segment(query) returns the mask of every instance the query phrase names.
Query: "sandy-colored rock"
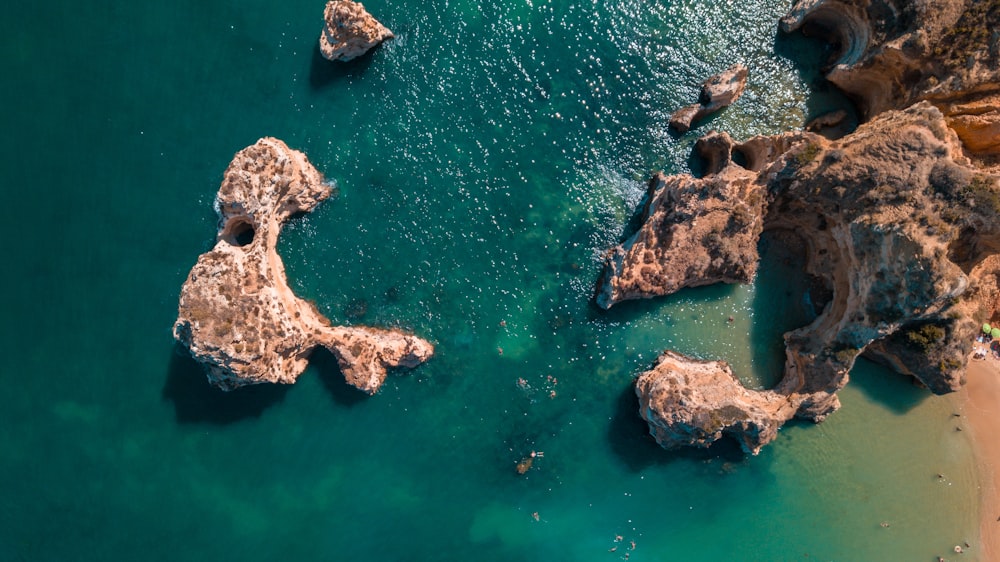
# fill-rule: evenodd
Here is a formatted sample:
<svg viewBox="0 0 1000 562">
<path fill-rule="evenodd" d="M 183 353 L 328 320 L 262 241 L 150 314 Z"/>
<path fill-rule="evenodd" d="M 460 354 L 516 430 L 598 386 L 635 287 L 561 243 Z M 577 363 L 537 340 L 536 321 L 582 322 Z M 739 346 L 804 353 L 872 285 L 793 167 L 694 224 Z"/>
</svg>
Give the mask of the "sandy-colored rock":
<svg viewBox="0 0 1000 562">
<path fill-rule="evenodd" d="M 310 211 L 331 194 L 331 189 L 303 153 L 290 149 L 281 140 L 265 138 L 236 154 L 226 172 L 215 203 L 220 216 L 218 240 L 213 249 L 201 255 L 182 287 L 174 335 L 208 371 L 209 382 L 225 390 L 262 382 L 293 383 L 305 368 L 311 351 L 320 344 L 332 352 L 349 383 L 370 394 L 375 393 L 385 378 L 388 367 L 415 367 L 432 356 L 434 346 L 418 337 L 395 330 L 361 327 L 335 327 L 310 303 L 295 296 L 288 285 L 283 264 L 275 248 L 283 224 L 295 213 Z"/>
<path fill-rule="evenodd" d="M 681 108 L 675 111 L 671 116 L 669 120 L 669 127 L 681 133 L 687 132 L 695 121 L 703 114 L 703 106 L 699 103 L 695 103 Z"/>
<path fill-rule="evenodd" d="M 754 138 L 738 145 L 720 133 L 707 136 L 698 148 L 708 161 L 709 175 L 699 180 L 688 177 L 656 178 L 657 186 L 702 186 L 706 198 L 681 202 L 684 215 L 671 220 L 676 198 L 650 196 L 643 216 L 647 221 L 627 244 L 610 252 L 599 285 L 598 303 L 606 307 L 621 299 L 651 296 L 722 279 L 708 264 L 756 261 L 756 230 L 734 247 L 696 246 L 694 220 L 682 227 L 672 223 L 710 215 L 712 225 L 726 222 L 726 212 L 709 193 L 766 194 L 765 202 L 727 200 L 733 209 L 760 208 L 764 229 L 805 249 L 805 274 L 815 281 L 809 296 L 820 312 L 814 322 L 785 334 L 786 362 L 782 379 L 772 390 L 754 391 L 742 388 L 724 363 L 693 361 L 668 351 L 636 383 L 643 416 L 657 440 L 666 447 L 689 445 L 706 446 L 723 435 L 735 437 L 747 452 L 756 453 L 790 417 L 820 421 L 841 406 L 836 396 L 857 356 L 864 354 L 918 380 L 936 393 L 952 392 L 962 386 L 972 339 L 983 321 L 1000 321 L 1000 183 L 994 172 L 1000 171 L 1000 134 L 1000 1 L 798 0 L 780 24 L 785 33 L 800 29 L 827 39 L 837 50 L 825 75 L 858 103 L 862 125 L 855 131 L 834 131 L 835 142 L 805 132 Z M 731 154 L 741 154 L 746 169 L 737 169 Z M 674 251 L 649 252 L 650 241 Z M 685 233 L 677 242 L 664 233 Z"/>
<path fill-rule="evenodd" d="M 995 157 L 1000 156 L 1000 94 L 993 94 L 983 96 L 961 103 L 942 104 L 941 110 L 946 114 L 948 124 L 957 134 L 968 151 L 977 155 Z"/>
<path fill-rule="evenodd" d="M 741 96 L 745 88 L 748 73 L 748 69 L 742 65 L 737 64 L 709 78 L 703 83 L 698 103 L 687 106 L 674 112 L 669 121 L 669 126 L 682 133 L 688 131 L 695 122 L 732 104 Z"/>
<path fill-rule="evenodd" d="M 755 182 L 756 174 L 735 166 L 728 166 L 722 173 L 699 179 L 686 175 L 668 177 L 658 173 L 649 183 L 640 229 L 621 245 L 609 250 L 604 259 L 605 269 L 598 283 L 596 303 L 606 309 L 621 301 L 670 294 L 682 288 L 723 282 L 744 283 L 751 281 L 757 270 L 756 244 L 763 225 L 762 215 L 764 200 L 761 185 Z"/>
<path fill-rule="evenodd" d="M 722 361 L 702 361 L 686 357 L 676 352 L 666 351 L 657 359 L 653 368 L 639 376 L 635 388 L 640 404 L 640 415 L 649 425 L 651 434 L 661 446 L 668 449 L 684 446 L 707 447 L 725 435 L 737 440 L 745 452 L 757 454 L 761 447 L 775 438 L 778 430 L 795 412 L 795 405 L 788 397 L 771 391 L 760 392 L 747 390 L 733 374 L 729 366 Z"/>
<path fill-rule="evenodd" d="M 609 258 L 600 286 L 599 302 L 610 307 L 614 296 L 647 296 L 670 293 L 682 287 L 723 280 L 711 263 L 738 263 L 751 272 L 757 259 L 756 241 L 763 229 L 799 238 L 806 249 L 805 273 L 820 281 L 822 289 L 812 299 L 823 310 L 811 324 L 785 334 L 786 362 L 782 379 L 772 390 L 744 390 L 721 364 L 707 370 L 686 368 L 682 383 L 677 377 L 679 357 L 671 355 L 670 368 L 658 365 L 640 377 L 641 413 L 662 445 L 706 445 L 723 434 L 734 437 L 753 454 L 792 416 L 819 422 L 840 407 L 835 393 L 848 382 L 848 371 L 862 352 L 920 380 L 937 394 L 958 390 L 977 321 L 973 319 L 978 306 L 969 272 L 1000 244 L 1000 192 L 993 178 L 979 174 L 962 155 L 961 145 L 936 107 L 924 101 L 907 110 L 885 112 L 835 143 L 806 132 L 756 138 L 742 144 L 729 143 L 729 151 L 742 151 L 758 173 L 737 166 L 729 156 L 715 154 L 712 159 L 726 167 L 700 180 L 681 175 L 655 180 L 664 186 L 685 186 L 695 197 L 653 196 L 644 214 L 646 221 L 616 262 Z M 726 237 L 741 242 L 727 248 L 716 247 L 705 234 L 690 234 L 703 223 L 722 225 L 745 208 L 761 209 L 764 223 Z M 664 251 L 649 251 L 650 240 L 665 239 L 662 232 L 677 233 Z M 726 147 L 725 138 L 714 134 L 710 143 L 716 153 Z M 675 394 L 690 389 L 682 404 Z M 766 194 L 765 202 L 746 201 Z M 721 206 L 717 193 L 727 194 Z M 633 292 L 607 290 L 629 287 Z M 654 387 L 662 393 L 647 396 Z"/>
<path fill-rule="evenodd" d="M 659 172 L 650 180 L 640 220 L 641 227 L 623 243 L 607 251 L 604 257 L 604 268 L 597 284 L 595 300 L 600 307 L 606 309 L 621 301 L 648 298 L 671 294 L 683 288 L 718 283 L 748 283 L 756 273 L 758 260 L 757 243 L 764 224 L 764 214 L 767 208 L 766 186 L 760 179 L 762 170 L 772 165 L 796 144 L 803 145 L 805 139 L 823 139 L 806 133 L 792 133 L 775 137 L 756 137 L 743 144 L 736 144 L 727 133 L 710 132 L 696 142 L 696 149 L 707 162 L 707 176 L 698 178 L 685 174 L 668 177 Z M 732 157 L 734 152 L 742 153 L 746 168 L 735 164 Z"/>
<path fill-rule="evenodd" d="M 960 115 L 948 120 L 949 124 L 956 132 L 970 151 L 981 153 L 1000 154 L 1000 112 L 992 112 L 988 114 L 966 115 Z"/>
<path fill-rule="evenodd" d="M 393 33 L 366 11 L 361 3 L 350 0 L 329 0 L 326 5 L 324 13 L 325 25 L 320 37 L 320 50 L 324 57 L 332 61 L 349 61 L 364 54 L 385 40 L 393 38 Z"/>
</svg>

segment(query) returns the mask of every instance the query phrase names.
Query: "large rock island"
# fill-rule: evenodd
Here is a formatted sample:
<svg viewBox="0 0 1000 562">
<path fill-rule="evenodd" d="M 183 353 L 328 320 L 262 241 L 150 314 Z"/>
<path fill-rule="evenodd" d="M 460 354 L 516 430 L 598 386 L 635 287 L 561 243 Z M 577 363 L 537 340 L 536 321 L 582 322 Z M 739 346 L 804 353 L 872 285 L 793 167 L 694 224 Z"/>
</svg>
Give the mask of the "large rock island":
<svg viewBox="0 0 1000 562">
<path fill-rule="evenodd" d="M 332 351 L 347 382 L 372 395 L 379 389 L 390 367 L 415 367 L 432 356 L 434 347 L 423 339 L 398 331 L 373 328 L 333 326 L 312 304 L 295 296 L 287 283 L 284 267 L 275 247 L 283 225 L 292 215 L 310 211 L 331 194 L 331 189 L 303 153 L 291 149 L 278 139 L 265 138 L 237 153 L 227 169 L 215 202 L 220 219 L 217 241 L 213 249 L 199 257 L 182 288 L 177 319 L 173 329 L 174 338 L 189 349 L 193 357 L 207 367 L 209 381 L 224 391 L 262 382 L 293 383 L 307 365 L 309 355 L 317 345 Z"/>
<path fill-rule="evenodd" d="M 752 454 L 776 436 L 778 428 L 791 417 L 820 421 L 840 407 L 836 392 L 846 384 L 854 359 L 863 354 L 915 378 L 936 393 L 952 392 L 961 387 L 972 339 L 982 321 L 993 318 L 998 308 L 997 276 L 1000 259 L 1000 189 L 996 176 L 1000 154 L 996 137 L 989 132 L 1000 110 L 995 100 L 1000 90 L 1000 28 L 1000 4 L 953 0 L 934 6 L 905 2 L 857 0 L 801 0 L 782 23 L 786 30 L 802 28 L 827 38 L 839 48 L 829 69 L 829 78 L 854 97 L 866 122 L 848 135 L 833 141 L 805 131 L 735 142 L 724 133 L 709 133 L 696 147 L 709 163 L 706 178 L 656 176 L 650 185 L 638 232 L 607 254 L 596 302 L 605 309 L 622 300 L 669 294 L 681 288 L 716 282 L 746 282 L 753 277 L 758 259 L 757 242 L 762 231 L 774 231 L 804 249 L 805 271 L 815 288 L 811 295 L 819 316 L 810 324 L 785 334 L 786 359 L 783 377 L 774 388 L 762 391 L 744 389 L 725 363 L 698 361 L 667 350 L 636 382 L 641 414 L 662 446 L 707 446 L 725 434 L 734 438 Z M 959 41 L 955 28 L 967 30 Z"/>
</svg>

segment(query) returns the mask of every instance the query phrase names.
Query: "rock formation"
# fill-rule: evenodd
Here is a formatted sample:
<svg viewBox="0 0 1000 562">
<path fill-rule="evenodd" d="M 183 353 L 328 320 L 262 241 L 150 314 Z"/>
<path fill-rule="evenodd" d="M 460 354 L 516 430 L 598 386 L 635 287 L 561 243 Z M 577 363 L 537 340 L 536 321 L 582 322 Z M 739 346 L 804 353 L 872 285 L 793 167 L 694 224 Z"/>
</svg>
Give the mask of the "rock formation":
<svg viewBox="0 0 1000 562">
<path fill-rule="evenodd" d="M 666 351 L 657 359 L 653 369 L 642 374 L 635 383 L 640 402 L 640 414 L 649 425 L 650 432 L 661 446 L 668 448 L 693 445 L 707 447 L 725 435 L 736 439 L 744 450 L 756 452 L 765 444 L 775 438 L 780 427 L 795 414 L 795 406 L 784 395 L 771 391 L 748 391 L 733 374 L 729 366 L 722 361 L 703 361 L 692 359 L 671 351 Z"/>
<path fill-rule="evenodd" d="M 361 3 L 350 0 L 330 0 L 326 5 L 324 13 L 325 26 L 319 40 L 321 53 L 326 58 L 332 61 L 348 61 L 361 56 L 385 40 L 393 38 L 394 34 L 366 11 Z"/>
<path fill-rule="evenodd" d="M 182 287 L 177 320 L 173 329 L 175 338 L 189 349 L 193 357 L 207 367 L 209 382 L 225 390 L 264 382 L 293 383 L 305 368 L 311 351 L 319 344 L 332 352 L 349 384 L 373 395 L 384 381 L 388 367 L 415 367 L 433 355 L 433 345 L 415 336 L 396 331 L 372 328 L 332 326 L 314 305 L 295 296 L 287 283 L 283 264 L 275 248 L 283 224 L 295 213 L 309 212 L 332 193 L 303 153 L 291 149 L 278 139 L 265 138 L 236 154 L 226 172 L 215 202 L 220 218 L 218 238 L 213 249 L 201 255 Z"/>
<path fill-rule="evenodd" d="M 734 103 L 743 93 L 747 79 L 748 71 L 746 67 L 737 64 L 709 78 L 703 83 L 699 98 L 699 103 L 693 104 L 677 110 L 670 118 L 669 126 L 682 133 L 687 131 L 691 128 L 693 123 Z"/>
<path fill-rule="evenodd" d="M 842 109 L 826 113 L 815 118 L 806 124 L 805 130 L 812 132 L 821 134 L 828 138 L 835 139 L 843 136 L 855 128 L 856 124 L 852 125 L 849 121 L 848 114 L 846 110 Z"/>
<path fill-rule="evenodd" d="M 670 294 L 682 288 L 720 282 L 735 283 L 752 281 L 757 269 L 755 249 L 763 224 L 761 209 L 764 200 L 763 187 L 754 181 L 756 175 L 740 167 L 727 165 L 720 173 L 700 180 L 686 175 L 668 177 L 657 173 L 649 183 L 642 214 L 642 227 L 623 244 L 606 253 L 604 271 L 598 283 L 597 304 L 606 309 L 618 301 Z M 702 138 L 698 145 L 704 153 L 709 142 Z M 671 264 L 670 268 L 660 267 L 665 263 Z"/>
<path fill-rule="evenodd" d="M 913 2 L 909 0 L 799 0 L 779 24 L 785 33 L 799 29 L 823 37 L 838 49 L 827 70 L 826 77 L 856 101 L 865 120 L 889 109 L 903 108 L 923 100 L 930 101 L 942 111 L 970 151 L 995 156 L 1000 155 L 1000 143 L 996 139 L 1000 119 L 1000 3 L 990 0 L 944 0 L 933 2 Z"/>
<path fill-rule="evenodd" d="M 683 287 L 719 281 L 739 281 L 753 275 L 757 259 L 756 242 L 761 230 L 778 231 L 805 247 L 806 272 L 816 287 L 812 300 L 822 310 L 811 324 L 785 334 L 786 362 L 782 379 L 772 390 L 756 391 L 743 388 L 723 363 L 695 361 L 667 351 L 637 382 L 636 391 L 651 432 L 663 446 L 706 445 L 724 435 L 733 436 L 750 454 L 758 451 L 791 416 L 819 422 L 840 406 L 835 393 L 845 385 L 856 356 L 863 354 L 919 381 L 938 394 L 959 389 L 973 336 L 983 320 L 996 320 L 1000 305 L 1000 189 L 997 178 L 1000 75 L 1000 3 L 951 0 L 935 3 L 882 0 L 800 0 L 781 24 L 786 31 L 801 28 L 827 38 L 839 48 L 827 76 L 857 100 L 864 123 L 853 132 L 833 141 L 804 131 L 734 143 L 726 134 L 711 133 L 697 147 L 710 164 L 706 178 L 657 176 L 651 186 L 639 232 L 607 254 L 597 293 L 597 303 L 606 308 L 621 300 L 667 294 Z M 730 224 L 747 226 L 726 236 L 711 236 Z"/>
<path fill-rule="evenodd" d="M 761 230 L 781 231 L 787 236 L 800 237 L 806 249 L 806 272 L 823 288 L 812 298 L 823 310 L 812 324 L 785 334 L 786 361 L 783 379 L 770 391 L 745 390 L 723 364 L 705 364 L 668 353 L 637 384 L 642 414 L 663 446 L 683 444 L 706 445 L 723 434 L 733 436 L 752 454 L 774 437 L 777 427 L 794 416 L 819 422 L 840 406 L 835 393 L 845 384 L 856 356 L 864 353 L 916 378 L 936 393 L 955 391 L 962 384 L 965 361 L 979 323 L 971 319 L 977 306 L 969 300 L 969 270 L 981 257 L 955 251 L 960 247 L 1000 248 L 1000 200 L 994 180 L 977 172 L 962 155 L 960 142 L 937 109 L 925 101 L 903 111 L 885 112 L 844 139 L 832 142 L 810 133 L 789 133 L 776 137 L 758 137 L 739 145 L 724 135 L 713 135 L 716 151 L 728 141 L 730 152 L 743 152 L 751 169 L 744 169 L 725 156 L 713 157 L 723 168 L 701 180 L 683 176 L 659 180 L 665 185 L 685 185 L 690 192 L 707 194 L 687 200 L 654 196 L 639 235 L 609 253 L 598 297 L 634 278 L 648 279 L 653 289 L 621 293 L 620 299 L 665 294 L 659 286 L 676 288 L 721 280 L 716 264 L 757 262 L 756 243 Z M 699 241 L 689 233 L 704 221 L 712 225 L 703 229 L 735 243 L 721 246 L 705 233 Z M 697 225 L 681 225 L 658 217 L 696 218 Z M 728 213 L 712 193 L 731 193 Z M 748 225 L 740 234 L 716 230 L 735 223 Z M 647 239 L 657 242 L 653 249 L 639 245 Z M 682 274 L 684 283 L 670 282 Z"/>
</svg>

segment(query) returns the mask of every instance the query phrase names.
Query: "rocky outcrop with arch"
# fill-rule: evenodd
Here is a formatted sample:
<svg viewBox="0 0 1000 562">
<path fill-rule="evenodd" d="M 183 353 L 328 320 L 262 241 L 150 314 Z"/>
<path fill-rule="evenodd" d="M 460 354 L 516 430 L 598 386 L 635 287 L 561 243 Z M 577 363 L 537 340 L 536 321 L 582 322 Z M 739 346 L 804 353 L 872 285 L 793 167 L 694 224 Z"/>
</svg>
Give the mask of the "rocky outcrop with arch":
<svg viewBox="0 0 1000 562">
<path fill-rule="evenodd" d="M 901 0 L 799 0 L 781 21 L 780 27 L 786 33 L 798 30 L 823 38 L 835 47 L 835 54 L 825 70 L 828 79 L 854 99 L 864 120 L 870 119 L 889 109 L 901 109 L 920 101 L 930 101 L 948 117 L 948 125 L 955 129 L 970 155 L 990 158 L 989 164 L 995 166 L 1000 155 L 1000 48 L 1000 3 L 990 0 L 943 0 L 934 2 Z"/>
<path fill-rule="evenodd" d="M 906 2 L 902 0 L 799 0 L 780 24 L 785 33 L 800 30 L 823 37 L 836 48 L 825 75 L 858 103 L 863 124 L 836 141 L 806 131 L 755 137 L 739 144 L 724 133 L 709 132 L 695 147 L 708 163 L 705 178 L 657 176 L 651 184 L 638 233 L 607 253 L 595 300 L 605 309 L 622 300 L 668 294 L 686 286 L 748 280 L 756 269 L 758 237 L 763 230 L 781 231 L 805 249 L 805 271 L 820 288 L 811 300 L 823 310 L 812 323 L 785 334 L 786 362 L 777 386 L 760 392 L 744 388 L 724 362 L 706 362 L 667 351 L 636 382 L 641 414 L 657 441 L 667 448 L 685 445 L 707 446 L 724 435 L 735 438 L 747 452 L 757 453 L 792 416 L 819 422 L 840 407 L 837 397 L 856 358 L 862 354 L 914 378 L 939 395 L 960 388 L 973 337 L 983 319 L 995 319 L 1000 308 L 1000 160 L 1000 1 Z M 725 245 L 710 234 L 721 229 Z M 727 224 L 745 225 L 726 232 Z"/>
<path fill-rule="evenodd" d="M 914 377 L 936 393 L 952 392 L 962 385 L 966 358 L 977 326 L 970 273 L 988 253 L 956 256 L 954 245 L 995 248 L 1000 241 L 1000 197 L 987 199 L 998 190 L 995 179 L 979 172 L 963 154 L 960 141 L 934 106 L 925 101 L 903 111 L 886 111 L 838 142 L 800 131 L 735 143 L 727 134 L 711 133 L 700 146 L 710 157 L 709 176 L 699 179 L 687 175 L 655 178 L 639 233 L 608 253 L 597 299 L 605 309 L 623 298 L 642 298 L 674 292 L 682 287 L 724 281 L 745 281 L 752 277 L 758 259 L 757 241 L 762 230 L 778 230 L 800 238 L 806 250 L 805 273 L 821 282 L 824 296 L 812 299 L 823 310 L 812 323 L 785 334 L 786 362 L 780 382 L 772 389 L 757 392 L 743 388 L 724 363 L 710 364 L 669 353 L 639 379 L 636 390 L 651 431 L 664 446 L 707 445 L 724 434 L 734 437 L 751 454 L 776 436 L 776 428 L 792 417 L 820 421 L 840 407 L 836 392 L 845 385 L 855 358 L 864 353 Z M 725 244 L 713 243 L 710 233 L 716 230 Z M 731 157 L 740 151 L 745 168 Z M 726 232 L 726 225 L 742 225 Z"/>
<path fill-rule="evenodd" d="M 385 379 L 389 367 L 415 367 L 433 356 L 434 346 L 419 337 L 396 330 L 334 326 L 309 302 L 298 298 L 288 286 L 283 263 L 275 248 L 283 225 L 293 214 L 308 212 L 330 196 L 332 190 L 302 152 L 293 150 L 276 138 L 265 138 L 237 153 L 227 169 L 215 202 L 220 218 L 218 238 L 214 248 L 199 257 L 182 287 L 173 334 L 207 370 L 209 382 L 225 391 L 260 382 L 293 383 L 306 367 L 309 355 L 317 345 L 330 349 L 348 383 L 373 395 Z"/>
</svg>

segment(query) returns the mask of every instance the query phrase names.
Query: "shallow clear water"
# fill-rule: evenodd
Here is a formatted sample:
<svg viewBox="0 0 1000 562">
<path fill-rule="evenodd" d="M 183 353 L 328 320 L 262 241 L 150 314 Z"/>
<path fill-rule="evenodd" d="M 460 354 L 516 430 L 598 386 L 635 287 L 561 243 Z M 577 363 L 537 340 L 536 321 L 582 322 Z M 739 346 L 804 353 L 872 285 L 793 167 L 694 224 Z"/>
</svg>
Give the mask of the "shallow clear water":
<svg viewBox="0 0 1000 562">
<path fill-rule="evenodd" d="M 602 252 L 622 236 L 652 170 L 687 171 L 696 136 L 714 126 L 739 138 L 793 128 L 841 101 L 814 82 L 822 47 L 799 39 L 774 37 L 784 2 L 433 2 L 365 3 L 398 36 L 370 56 L 346 65 L 329 65 L 316 51 L 323 2 L 112 3 L 12 6 L 0 24 L 7 87 L 2 91 L 4 204 L 0 210 L 9 274 L 3 278 L 5 392 L 0 399 L 0 560 L 103 559 L 616 560 L 845 560 L 928 560 L 977 535 L 971 448 L 950 418 L 950 404 L 869 363 L 860 363 L 842 397 L 844 408 L 822 425 L 792 424 L 756 458 L 743 458 L 731 450 L 670 453 L 655 447 L 638 419 L 630 382 L 665 348 L 729 361 L 747 385 L 761 388 L 776 380 L 782 364 L 780 333 L 808 321 L 800 278 L 763 243 L 765 264 L 753 285 L 706 287 L 601 313 L 590 302 Z M 294 387 L 256 387 L 225 394 L 209 388 L 197 366 L 174 347 L 170 334 L 180 286 L 199 253 L 210 247 L 216 228 L 211 202 L 232 153 L 269 134 L 304 152 L 339 189 L 339 196 L 287 227 L 279 245 L 294 289 L 340 323 L 350 302 L 365 299 L 367 324 L 405 327 L 436 342 L 438 355 L 425 366 L 392 379 L 371 399 L 344 385 L 331 356 L 321 351 Z M 737 103 L 686 136 L 670 136 L 665 127 L 671 110 L 695 100 L 702 78 L 739 60 L 752 68 L 747 92 Z M 546 453 L 524 477 L 513 464 L 533 449 Z"/>
</svg>

